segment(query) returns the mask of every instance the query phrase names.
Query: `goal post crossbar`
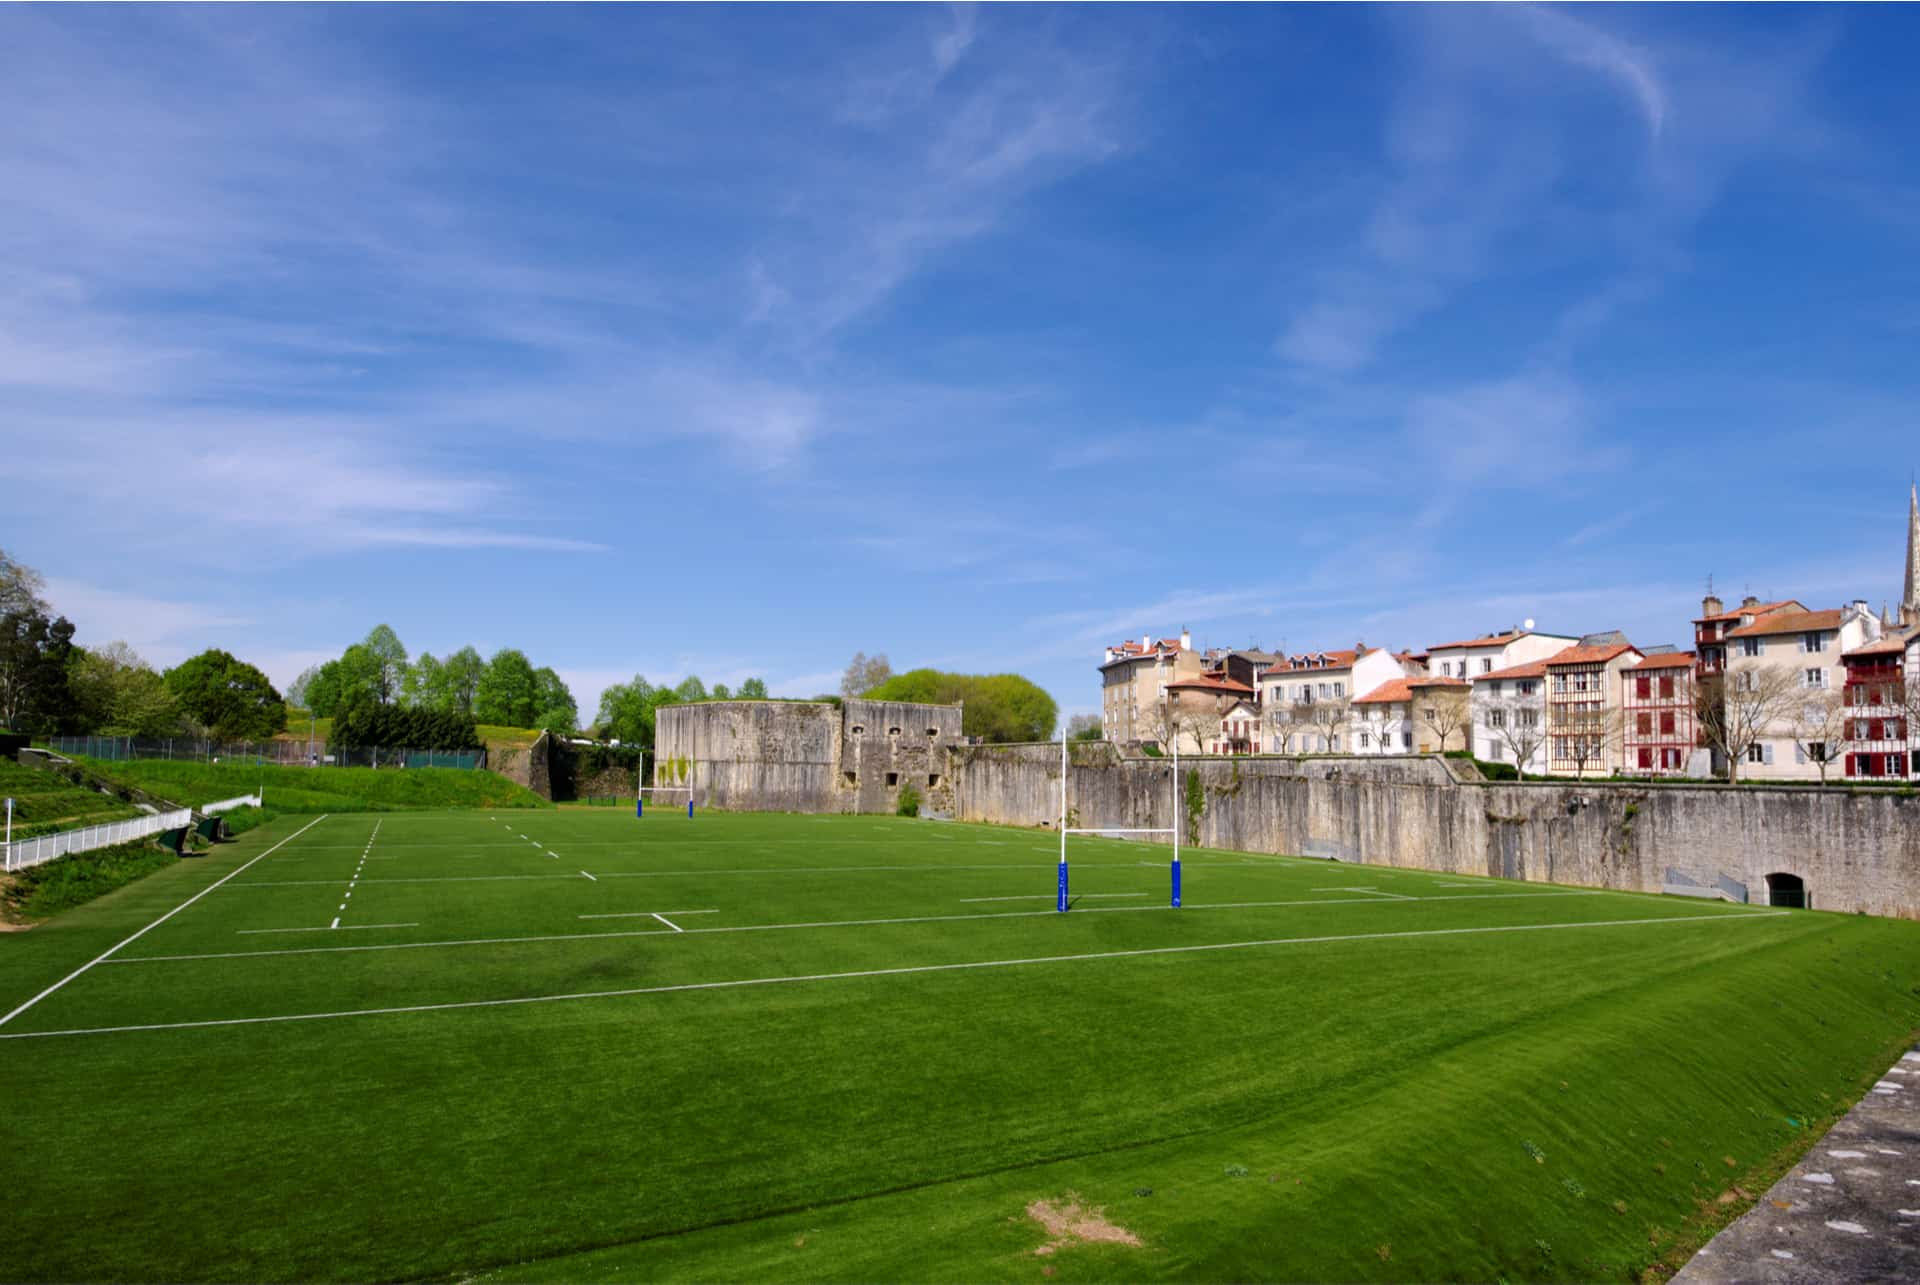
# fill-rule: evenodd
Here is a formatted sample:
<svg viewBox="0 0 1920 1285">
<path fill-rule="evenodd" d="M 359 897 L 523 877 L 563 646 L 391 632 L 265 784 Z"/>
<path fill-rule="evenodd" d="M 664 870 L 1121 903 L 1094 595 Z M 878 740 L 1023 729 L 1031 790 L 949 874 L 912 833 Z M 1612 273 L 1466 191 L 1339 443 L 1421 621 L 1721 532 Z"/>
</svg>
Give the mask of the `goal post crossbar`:
<svg viewBox="0 0 1920 1285">
<path fill-rule="evenodd" d="M 637 787 L 636 798 L 636 818 L 643 819 L 646 796 L 650 794 L 685 795 L 687 816 L 690 821 L 694 814 L 693 786 L 648 786 L 642 785 Z"/>
<path fill-rule="evenodd" d="M 1176 909 L 1181 906 L 1180 831 L 1177 824 L 1171 827 L 1069 827 L 1068 782 L 1071 768 L 1068 738 L 1063 728 L 1060 739 L 1061 753 L 1058 880 L 1056 910 L 1065 913 L 1070 905 L 1067 841 L 1070 834 L 1103 835 L 1138 834 L 1172 834 L 1170 906 Z M 1172 748 L 1172 814 L 1177 819 L 1180 815 L 1179 735 L 1175 732 Z"/>
</svg>

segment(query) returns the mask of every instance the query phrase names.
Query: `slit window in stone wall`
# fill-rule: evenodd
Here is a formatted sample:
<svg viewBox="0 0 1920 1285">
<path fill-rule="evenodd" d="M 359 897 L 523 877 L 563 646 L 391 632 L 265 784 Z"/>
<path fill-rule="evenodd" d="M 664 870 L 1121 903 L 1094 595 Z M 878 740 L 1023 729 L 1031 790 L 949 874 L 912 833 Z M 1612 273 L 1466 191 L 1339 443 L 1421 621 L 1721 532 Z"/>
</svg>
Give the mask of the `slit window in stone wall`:
<svg viewBox="0 0 1920 1285">
<path fill-rule="evenodd" d="M 901 728 L 897 726 L 893 726 L 888 728 L 888 735 L 891 737 L 898 737 L 901 733 Z"/>
<path fill-rule="evenodd" d="M 848 770 L 843 773 L 846 784 L 850 786 L 857 786 L 858 780 L 856 771 Z"/>
<path fill-rule="evenodd" d="M 940 776 L 936 773 L 928 775 L 927 782 L 929 788 L 934 788 L 938 787 L 940 780 Z"/>
<path fill-rule="evenodd" d="M 899 781 L 899 774 L 895 772 L 890 772 L 885 774 L 885 782 L 888 787 L 894 787 L 898 785 Z"/>
<path fill-rule="evenodd" d="M 937 738 L 939 734 L 939 729 L 936 727 L 931 727 L 927 729 L 927 734 L 929 738 Z"/>
<path fill-rule="evenodd" d="M 851 730 L 852 734 L 856 736 L 863 734 L 864 730 L 864 725 L 852 725 Z"/>
</svg>

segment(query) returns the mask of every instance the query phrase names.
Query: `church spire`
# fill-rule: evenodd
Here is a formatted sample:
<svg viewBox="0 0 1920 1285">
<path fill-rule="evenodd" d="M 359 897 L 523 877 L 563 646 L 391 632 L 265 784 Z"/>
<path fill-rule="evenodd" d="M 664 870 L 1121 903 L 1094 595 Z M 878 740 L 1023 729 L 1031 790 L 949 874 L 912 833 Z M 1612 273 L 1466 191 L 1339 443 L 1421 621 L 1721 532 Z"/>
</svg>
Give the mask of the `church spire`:
<svg viewBox="0 0 1920 1285">
<path fill-rule="evenodd" d="M 1920 486 L 1910 487 L 1910 504 L 1908 542 L 1902 608 L 1902 624 L 1909 628 L 1920 626 Z"/>
</svg>

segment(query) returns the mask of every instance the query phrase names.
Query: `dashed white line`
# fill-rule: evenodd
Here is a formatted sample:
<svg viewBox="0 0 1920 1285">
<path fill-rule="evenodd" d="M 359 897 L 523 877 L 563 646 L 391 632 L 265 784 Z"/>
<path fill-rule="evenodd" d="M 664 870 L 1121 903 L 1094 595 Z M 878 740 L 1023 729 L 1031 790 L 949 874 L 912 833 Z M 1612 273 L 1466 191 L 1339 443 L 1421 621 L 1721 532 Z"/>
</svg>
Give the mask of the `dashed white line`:
<svg viewBox="0 0 1920 1285">
<path fill-rule="evenodd" d="M 577 915 L 577 918 L 585 920 L 632 918 L 652 917 L 655 913 L 678 916 L 709 914 L 719 913 L 718 909 L 698 909 L 694 910 L 671 910 L 664 912 L 609 912 Z"/>
<path fill-rule="evenodd" d="M 1056 894 L 1022 894 L 1024 895 L 969 898 L 958 899 L 962 904 L 1035 900 L 1053 901 Z M 1096 893 L 1074 894 L 1074 899 L 1110 898 L 1136 898 L 1154 895 L 1144 892 L 1127 892 L 1123 893 Z"/>
<path fill-rule="evenodd" d="M 295 927 L 243 930 L 237 930 L 237 935 L 253 935 L 320 932 L 340 927 L 337 917 L 328 928 L 304 927 Z M 347 926 L 346 931 L 403 928 L 420 926 L 416 921 L 411 923 L 376 924 Z"/>
<path fill-rule="evenodd" d="M 676 933 L 683 933 L 687 930 L 680 928 L 677 924 L 658 913 L 654 913 L 650 916 L 672 929 Z"/>
<path fill-rule="evenodd" d="M 595 876 L 583 869 L 579 872 L 588 880 L 597 882 Z"/>
</svg>

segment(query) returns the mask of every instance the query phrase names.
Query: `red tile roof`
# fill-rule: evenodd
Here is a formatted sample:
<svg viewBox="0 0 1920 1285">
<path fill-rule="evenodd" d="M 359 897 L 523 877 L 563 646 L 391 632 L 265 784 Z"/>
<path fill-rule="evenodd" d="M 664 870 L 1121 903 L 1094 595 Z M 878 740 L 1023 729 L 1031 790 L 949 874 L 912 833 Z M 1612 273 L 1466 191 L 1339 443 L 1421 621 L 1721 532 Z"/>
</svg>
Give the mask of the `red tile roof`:
<svg viewBox="0 0 1920 1285">
<path fill-rule="evenodd" d="M 1836 609 L 1825 611 L 1782 611 L 1759 618 L 1752 624 L 1728 631 L 1727 638 L 1758 637 L 1837 629 L 1841 622 L 1843 611 Z"/>
<path fill-rule="evenodd" d="M 1210 674 L 1204 674 L 1195 677 L 1168 683 L 1166 687 L 1170 690 L 1178 688 L 1191 688 L 1225 693 L 1250 695 L 1254 694 L 1254 688 L 1228 678 Z"/>
<path fill-rule="evenodd" d="M 1403 677 L 1389 680 L 1365 695 L 1354 699 L 1353 704 L 1392 703 L 1409 701 L 1412 695 L 1409 681 Z"/>
<path fill-rule="evenodd" d="M 1355 649 L 1305 653 L 1288 657 L 1272 666 L 1266 672 L 1267 676 L 1285 673 L 1325 672 L 1336 669 L 1350 668 L 1360 653 Z M 1324 665 L 1311 663 L 1314 657 L 1324 656 L 1328 663 Z"/>
<path fill-rule="evenodd" d="M 1454 677 L 1438 676 L 1414 676 L 1407 680 L 1410 687 L 1417 688 L 1442 687 L 1467 688 L 1471 685 L 1467 679 Z"/>
<path fill-rule="evenodd" d="M 1844 653 L 1845 657 L 1880 655 L 1900 655 L 1916 642 L 1920 642 L 1920 632 L 1909 634 L 1893 633 L 1876 642 L 1864 645 Z"/>
<path fill-rule="evenodd" d="M 1569 647 L 1546 659 L 1543 663 L 1550 667 L 1579 664 L 1603 664 L 1627 652 L 1639 654 L 1637 649 L 1625 643 Z"/>
<path fill-rule="evenodd" d="M 1782 600 L 1768 603 L 1758 603 L 1750 607 L 1740 607 L 1696 619 L 1695 623 L 1708 623 L 1733 619 L 1737 619 L 1744 614 L 1752 614 L 1757 617 L 1787 608 L 1805 610 L 1797 600 Z"/>
<path fill-rule="evenodd" d="M 1692 668 L 1697 658 L 1692 652 L 1677 652 L 1675 653 L 1664 653 L 1646 657 L 1637 664 L 1627 667 L 1632 670 L 1649 670 L 1673 668 Z"/>
<path fill-rule="evenodd" d="M 1536 678 L 1544 678 L 1546 661 L 1542 660 L 1533 661 L 1474 676 L 1472 682 L 1494 680 Z"/>
</svg>

